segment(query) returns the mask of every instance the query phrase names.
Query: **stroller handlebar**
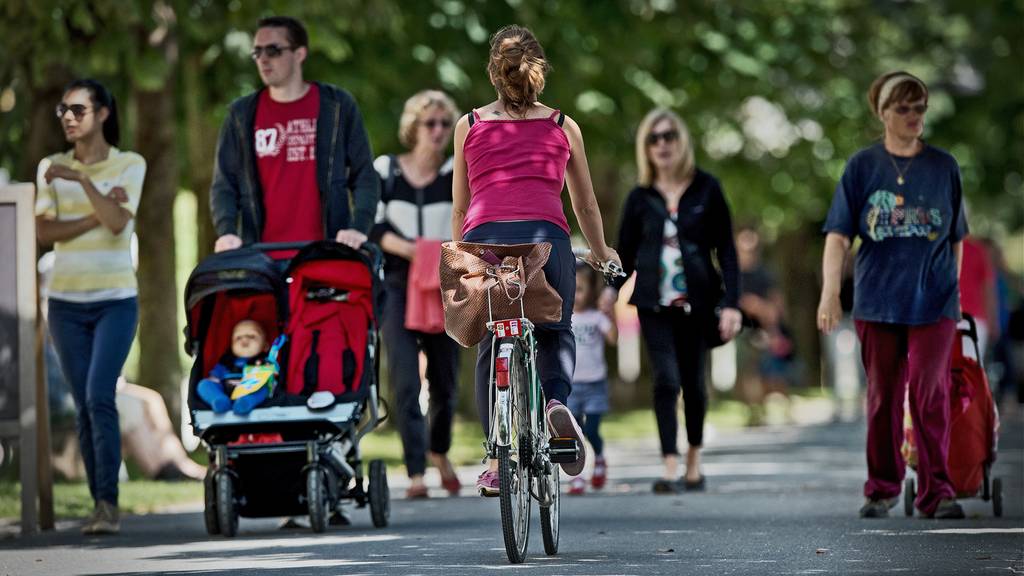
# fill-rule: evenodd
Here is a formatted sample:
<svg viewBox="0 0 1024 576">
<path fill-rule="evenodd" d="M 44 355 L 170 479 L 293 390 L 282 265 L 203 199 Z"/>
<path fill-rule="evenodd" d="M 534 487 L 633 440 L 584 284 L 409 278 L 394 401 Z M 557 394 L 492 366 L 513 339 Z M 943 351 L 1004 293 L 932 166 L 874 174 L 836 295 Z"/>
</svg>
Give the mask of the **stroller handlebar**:
<svg viewBox="0 0 1024 576">
<path fill-rule="evenodd" d="M 299 250 L 312 243 L 305 241 L 299 241 L 297 242 L 260 242 L 247 245 L 242 247 L 264 252 L 293 250 Z M 367 241 L 357 250 L 369 256 L 375 272 L 380 269 L 383 261 L 383 253 L 379 246 L 371 242 Z"/>
<path fill-rule="evenodd" d="M 303 248 L 311 242 L 298 241 L 294 242 L 261 242 L 242 246 L 244 248 L 248 248 L 264 252 L 291 250 L 298 250 Z"/>
</svg>

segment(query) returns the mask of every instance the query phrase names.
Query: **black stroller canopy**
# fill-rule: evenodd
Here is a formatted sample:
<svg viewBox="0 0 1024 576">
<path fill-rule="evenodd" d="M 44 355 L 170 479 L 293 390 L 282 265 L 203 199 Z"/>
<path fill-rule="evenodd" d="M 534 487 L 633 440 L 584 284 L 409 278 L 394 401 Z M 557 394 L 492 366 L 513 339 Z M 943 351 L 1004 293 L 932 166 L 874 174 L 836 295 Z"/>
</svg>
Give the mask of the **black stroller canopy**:
<svg viewBox="0 0 1024 576">
<path fill-rule="evenodd" d="M 279 309 L 282 314 L 287 310 L 287 293 L 284 279 L 274 261 L 260 251 L 243 248 L 214 254 L 204 259 L 192 272 L 186 285 L 185 294 L 185 304 L 190 323 L 192 309 L 210 296 L 218 293 L 234 291 L 246 291 L 275 294 Z"/>
</svg>

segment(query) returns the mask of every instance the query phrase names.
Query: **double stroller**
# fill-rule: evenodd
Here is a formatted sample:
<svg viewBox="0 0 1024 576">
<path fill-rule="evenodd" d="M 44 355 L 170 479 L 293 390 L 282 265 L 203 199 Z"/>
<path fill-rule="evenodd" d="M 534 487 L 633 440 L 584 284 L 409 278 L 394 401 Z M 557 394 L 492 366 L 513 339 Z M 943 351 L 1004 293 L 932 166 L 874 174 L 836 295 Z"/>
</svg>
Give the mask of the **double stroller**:
<svg viewBox="0 0 1024 576">
<path fill-rule="evenodd" d="M 387 526 L 390 508 L 385 463 L 379 459 L 369 462 L 367 475 L 360 455 L 359 440 L 383 421 L 378 412 L 378 316 L 383 292 L 380 281 L 381 254 L 374 246 L 358 251 L 327 241 L 300 245 L 266 244 L 218 253 L 203 260 L 191 274 L 185 290 L 187 351 L 195 358 L 189 381 L 188 403 L 193 430 L 209 450 L 209 464 L 205 482 L 205 523 L 208 534 L 236 535 L 240 517 L 308 516 L 314 532 L 323 532 L 343 501 L 354 501 L 359 508 L 368 507 L 375 527 Z M 243 319 L 258 322 L 270 341 L 283 334 L 286 341 L 278 356 L 279 376 L 268 398 L 248 414 L 215 413 L 197 394 L 197 386 L 231 346 L 232 328 Z M 263 252 L 300 247 L 285 270 Z"/>
</svg>

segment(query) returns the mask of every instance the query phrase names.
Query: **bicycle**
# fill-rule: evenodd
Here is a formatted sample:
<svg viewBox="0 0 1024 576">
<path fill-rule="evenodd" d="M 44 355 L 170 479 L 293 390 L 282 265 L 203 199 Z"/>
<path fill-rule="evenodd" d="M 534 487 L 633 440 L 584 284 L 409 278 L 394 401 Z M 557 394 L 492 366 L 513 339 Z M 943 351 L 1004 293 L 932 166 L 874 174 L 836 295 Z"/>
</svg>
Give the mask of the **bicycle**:
<svg viewBox="0 0 1024 576">
<path fill-rule="evenodd" d="M 551 555 L 557 554 L 559 541 L 559 511 L 560 477 L 558 464 L 576 461 L 582 448 L 573 438 L 550 438 L 544 411 L 546 403 L 536 367 L 536 342 L 533 323 L 526 318 L 522 291 L 514 299 L 520 300 L 520 318 L 494 320 L 490 291 L 488 291 L 488 330 L 493 334 L 489 380 L 490 433 L 485 445 L 488 457 L 498 460 L 499 495 L 504 544 L 510 563 L 521 563 L 525 560 L 528 543 L 532 500 L 537 500 L 540 510 L 542 535 L 545 553 Z M 601 262 L 601 270 L 608 283 L 615 277 L 625 275 L 617 261 Z M 511 266 L 494 265 L 487 273 L 495 278 L 499 273 L 520 272 Z M 589 249 L 573 249 L 577 259 L 586 260 L 590 253 Z"/>
</svg>

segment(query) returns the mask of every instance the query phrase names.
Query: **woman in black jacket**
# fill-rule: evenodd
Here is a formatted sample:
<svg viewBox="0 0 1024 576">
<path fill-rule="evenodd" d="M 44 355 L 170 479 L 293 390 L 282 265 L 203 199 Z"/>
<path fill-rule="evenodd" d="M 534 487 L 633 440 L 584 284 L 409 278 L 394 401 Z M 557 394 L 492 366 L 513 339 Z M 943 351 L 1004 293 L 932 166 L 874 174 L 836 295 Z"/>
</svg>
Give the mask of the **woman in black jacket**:
<svg viewBox="0 0 1024 576">
<path fill-rule="evenodd" d="M 700 453 L 707 402 L 703 365 L 709 348 L 733 338 L 740 329 L 742 316 L 738 309 L 739 275 L 729 209 L 717 179 L 696 168 L 689 135 L 684 122 L 672 111 L 658 108 L 649 113 L 638 128 L 636 144 L 639 182 L 629 195 L 623 210 L 618 247 L 627 276 L 636 271 L 636 283 L 630 302 L 638 308 L 641 328 L 654 371 L 654 405 L 665 468 L 663 477 L 653 484 L 655 493 L 675 493 L 681 489 L 702 490 L 705 482 L 700 469 Z M 685 477 L 677 481 L 677 400 L 682 390 L 688 442 Z"/>
</svg>

